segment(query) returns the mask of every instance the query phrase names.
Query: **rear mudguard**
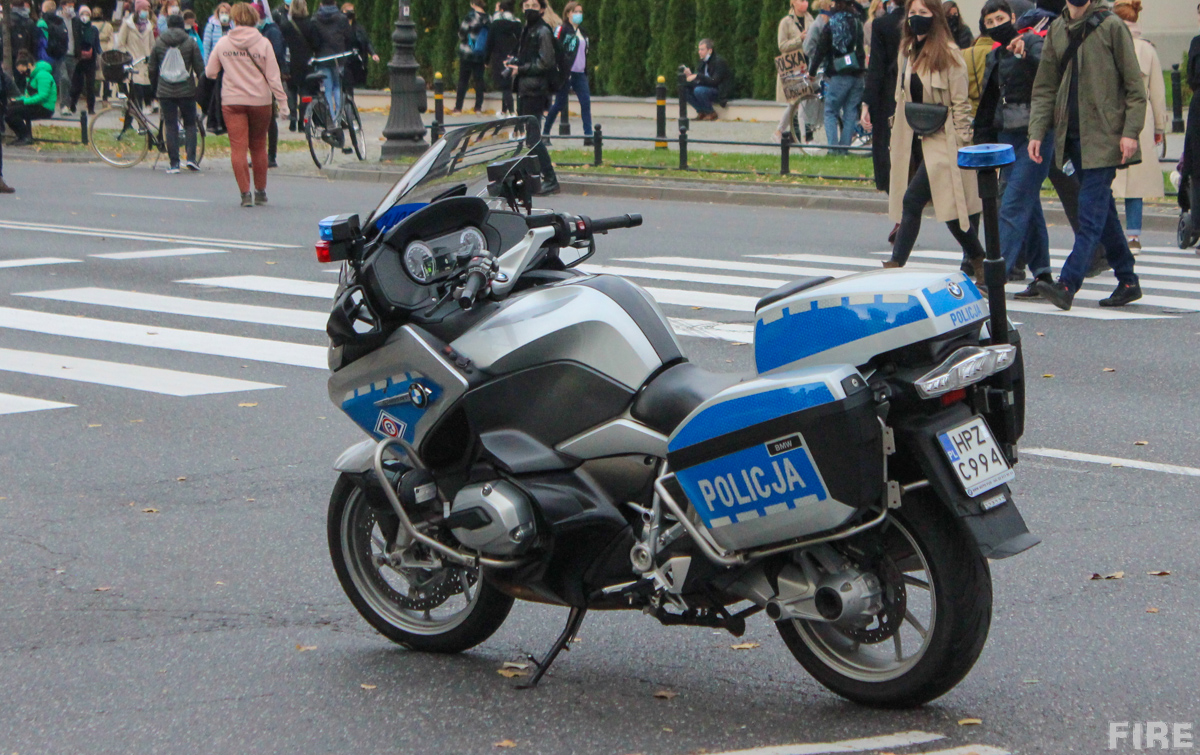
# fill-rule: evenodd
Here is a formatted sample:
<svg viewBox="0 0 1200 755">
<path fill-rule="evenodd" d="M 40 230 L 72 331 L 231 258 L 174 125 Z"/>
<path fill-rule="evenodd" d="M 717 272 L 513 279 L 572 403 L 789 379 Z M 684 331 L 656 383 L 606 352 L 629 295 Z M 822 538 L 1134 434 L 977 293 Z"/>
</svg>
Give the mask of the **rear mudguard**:
<svg viewBox="0 0 1200 755">
<path fill-rule="evenodd" d="M 1029 532 L 1007 485 L 1002 485 L 971 498 L 962 490 L 945 456 L 937 437 L 939 433 L 969 421 L 974 415 L 967 405 L 957 404 L 932 416 L 897 418 L 893 426 L 898 454 L 911 458 L 938 497 L 961 521 L 974 538 L 982 554 L 987 558 L 1000 559 L 1018 554 L 1038 544 L 1042 540 Z"/>
</svg>

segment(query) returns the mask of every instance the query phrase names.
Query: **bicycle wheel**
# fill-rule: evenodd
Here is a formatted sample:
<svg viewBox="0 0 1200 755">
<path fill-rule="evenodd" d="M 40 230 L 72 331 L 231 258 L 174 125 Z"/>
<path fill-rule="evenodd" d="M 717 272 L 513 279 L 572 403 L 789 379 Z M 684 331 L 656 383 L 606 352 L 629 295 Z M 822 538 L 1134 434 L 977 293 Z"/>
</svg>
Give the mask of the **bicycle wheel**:
<svg viewBox="0 0 1200 755">
<path fill-rule="evenodd" d="M 92 118 L 89 129 L 89 138 L 90 146 L 100 159 L 113 166 L 121 168 L 131 167 L 142 161 L 149 150 L 151 135 L 129 111 L 130 107 L 127 103 L 102 110 Z"/>
<path fill-rule="evenodd" d="M 364 161 L 366 156 L 365 137 L 359 112 L 354 100 L 347 99 L 344 119 L 347 123 L 351 142 L 358 161 Z"/>
<path fill-rule="evenodd" d="M 333 145 L 324 138 L 328 116 L 327 106 L 322 99 L 314 98 L 307 106 L 304 117 L 304 130 L 311 156 L 317 168 L 321 169 L 331 161 L 333 153 Z"/>
</svg>

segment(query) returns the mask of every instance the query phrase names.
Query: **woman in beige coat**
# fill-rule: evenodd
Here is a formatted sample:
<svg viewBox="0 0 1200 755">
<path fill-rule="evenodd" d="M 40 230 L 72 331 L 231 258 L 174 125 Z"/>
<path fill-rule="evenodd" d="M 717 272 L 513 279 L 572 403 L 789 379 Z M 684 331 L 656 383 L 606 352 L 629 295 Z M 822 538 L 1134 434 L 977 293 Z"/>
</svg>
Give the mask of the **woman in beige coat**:
<svg viewBox="0 0 1200 755">
<path fill-rule="evenodd" d="M 1143 199 L 1164 197 L 1163 172 L 1158 162 L 1156 145 L 1164 138 L 1169 119 L 1165 101 L 1165 86 L 1162 68 L 1154 45 L 1143 38 L 1138 20 L 1142 6 L 1141 0 L 1117 0 L 1113 9 L 1116 15 L 1126 22 L 1134 39 L 1134 46 L 1148 97 L 1145 120 L 1140 136 L 1142 162 L 1117 172 L 1112 187 L 1115 198 L 1124 198 L 1127 236 L 1130 249 L 1135 254 L 1141 250 L 1140 237 L 1142 222 Z"/>
<path fill-rule="evenodd" d="M 977 281 L 982 281 L 984 251 L 978 239 L 978 219 L 982 208 L 974 173 L 957 168 L 958 148 L 971 144 L 971 120 L 967 73 L 959 48 L 954 44 L 940 0 L 908 0 L 900 47 L 899 74 L 896 90 L 897 105 L 891 136 L 890 219 L 899 222 L 891 258 L 883 263 L 886 268 L 902 267 L 906 263 L 919 234 L 923 209 L 932 200 L 938 221 L 944 222 L 962 249 L 965 262 L 972 265 Z M 948 111 L 942 128 L 926 136 L 916 136 L 905 116 L 907 102 L 945 106 Z"/>
<path fill-rule="evenodd" d="M 154 48 L 154 23 L 150 18 L 150 8 L 148 0 L 136 0 L 134 13 L 124 18 L 116 35 L 115 48 L 127 53 L 136 61 L 141 60 L 134 68 L 129 82 L 130 96 L 143 108 L 148 108 L 154 97 L 150 84 L 148 59 Z"/>
<path fill-rule="evenodd" d="M 106 52 L 115 48 L 115 35 L 113 25 L 101 15 L 103 10 L 97 6 L 92 9 L 93 22 L 98 31 L 101 48 L 101 52 Z M 102 100 L 107 103 L 110 93 L 110 84 L 103 78 L 103 66 L 97 63 L 96 70 L 97 81 L 102 82 Z"/>
<path fill-rule="evenodd" d="M 780 55 L 804 50 L 810 19 L 808 13 L 810 0 L 790 0 L 791 12 L 779 21 L 777 32 L 777 43 Z M 780 103 L 787 103 L 774 135 L 777 142 L 782 140 L 783 133 L 789 129 L 797 108 L 802 108 L 806 126 L 805 131 L 806 141 L 810 141 L 812 128 L 815 122 L 816 108 L 819 104 L 819 100 L 807 100 L 789 103 L 784 93 L 782 80 L 777 76 L 776 101 Z"/>
</svg>

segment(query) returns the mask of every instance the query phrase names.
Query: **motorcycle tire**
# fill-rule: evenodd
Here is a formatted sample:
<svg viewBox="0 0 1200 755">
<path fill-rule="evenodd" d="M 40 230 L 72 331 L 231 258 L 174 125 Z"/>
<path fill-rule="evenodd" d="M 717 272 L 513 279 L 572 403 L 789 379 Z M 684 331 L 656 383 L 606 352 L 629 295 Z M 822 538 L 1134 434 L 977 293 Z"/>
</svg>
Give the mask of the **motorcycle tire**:
<svg viewBox="0 0 1200 755">
<path fill-rule="evenodd" d="M 849 664 L 829 649 L 837 644 L 826 644 L 820 639 L 834 624 L 786 619 L 775 624 L 793 656 L 817 681 L 838 695 L 860 704 L 882 708 L 907 708 L 920 706 L 945 694 L 966 676 L 982 652 L 991 623 L 992 589 L 989 566 L 970 535 L 947 508 L 927 489 L 905 498 L 902 506 L 891 513 L 891 520 L 880 527 L 897 527 L 915 549 L 905 563 L 918 557 L 924 561 L 932 589 L 927 596 L 931 606 L 930 625 L 915 660 L 889 676 L 868 665 Z M 844 646 L 861 652 L 859 643 L 852 641 Z M 868 649 L 891 647 L 886 640 Z M 909 586 L 908 591 L 926 594 L 926 590 Z"/>
<path fill-rule="evenodd" d="M 464 608 L 448 620 L 434 623 L 431 613 L 464 593 L 453 593 L 442 603 L 422 611 L 422 606 L 415 608 L 399 605 L 405 596 L 386 583 L 381 574 L 383 568 L 371 558 L 371 537 L 376 528 L 394 530 L 400 524 L 393 513 L 376 511 L 353 482 L 344 475 L 338 480 L 331 496 L 327 522 L 328 543 L 335 572 L 347 596 L 363 618 L 388 639 L 410 650 L 446 654 L 462 652 L 485 641 L 503 624 L 514 602 L 513 598 L 500 592 L 476 571 L 473 585 L 475 593 Z M 427 575 L 436 575 L 436 570 L 415 570 Z M 443 567 L 443 571 L 460 567 Z"/>
</svg>

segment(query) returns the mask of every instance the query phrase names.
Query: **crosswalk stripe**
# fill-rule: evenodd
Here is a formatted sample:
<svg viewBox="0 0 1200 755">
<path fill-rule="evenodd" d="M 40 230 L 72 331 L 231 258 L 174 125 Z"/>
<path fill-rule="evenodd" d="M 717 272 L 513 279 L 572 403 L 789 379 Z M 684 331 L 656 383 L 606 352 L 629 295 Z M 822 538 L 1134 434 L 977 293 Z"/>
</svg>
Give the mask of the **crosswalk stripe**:
<svg viewBox="0 0 1200 755">
<path fill-rule="evenodd" d="M 1174 319 L 1167 315 L 1160 315 L 1126 311 L 1118 308 L 1106 309 L 1086 307 L 1074 307 L 1068 311 L 1060 310 L 1047 302 L 1034 300 L 1030 301 L 1020 301 L 1010 300 L 1006 302 L 1006 307 L 1009 312 L 1022 312 L 1082 319 L 1105 320 L 1133 320 Z M 1081 291 L 1077 298 L 1089 298 L 1100 299 L 1108 297 L 1107 293 L 1096 292 L 1096 297 L 1081 296 Z"/>
<path fill-rule="evenodd" d="M 20 296 L 75 303 L 117 307 L 127 309 L 214 319 L 324 331 L 328 318 L 326 313 L 312 311 L 201 300 L 100 288 L 79 288 L 15 294 Z"/>
<path fill-rule="evenodd" d="M 942 749 L 920 753 L 920 755 L 1011 755 L 1010 751 L 990 746 L 982 745 L 967 745 L 946 749 Z"/>
<path fill-rule="evenodd" d="M 1200 267 L 1200 258 L 1189 258 L 1177 259 L 1167 256 L 1141 253 L 1134 258 L 1138 268 L 1142 263 L 1147 262 L 1174 265 L 1180 265 L 1186 267 Z M 931 259 L 954 260 L 961 260 L 962 256 L 961 252 L 926 250 L 914 250 L 910 256 Z M 1052 250 L 1049 256 L 1052 261 L 1059 262 L 1065 261 L 1071 250 Z M 890 251 L 873 253 L 878 256 L 891 255 Z"/>
<path fill-rule="evenodd" d="M 148 325 L 69 316 L 5 307 L 0 307 L 0 327 L 39 333 L 162 349 L 321 369 L 327 369 L 326 347 L 197 331 L 175 329 Z"/>
<path fill-rule="evenodd" d="M 945 739 L 944 735 L 919 731 L 908 731 L 894 734 L 822 743 L 777 745 L 717 753 L 713 755 L 826 755 L 834 753 L 852 753 L 903 747 L 928 743 Z"/>
<path fill-rule="evenodd" d="M 222 377 L 128 364 L 35 352 L 0 349 L 0 370 L 25 374 L 129 389 L 181 397 L 277 388 L 283 386 Z"/>
<path fill-rule="evenodd" d="M 212 238 L 159 233 L 151 233 L 112 229 L 95 228 L 8 220 L 0 220 L 0 229 L 14 230 L 117 239 L 216 246 L 248 250 L 283 249 L 297 248 L 296 245 L 229 239 Z"/>
<path fill-rule="evenodd" d="M 648 287 L 644 289 L 660 304 L 686 306 L 701 308 L 708 308 L 742 312 L 754 312 L 759 297 L 742 296 L 704 291 L 697 291 L 674 289 L 664 289 Z"/>
<path fill-rule="evenodd" d="M 755 258 L 771 259 L 839 265 L 848 265 L 858 267 L 881 268 L 881 264 L 878 260 L 847 257 L 833 255 L 805 254 L 762 254 L 748 255 Z M 931 267 L 940 267 L 942 266 L 927 265 Z"/>
<path fill-rule="evenodd" d="M 52 257 L 40 257 L 38 258 L 32 258 L 9 260 L 0 260 L 0 268 L 15 268 L 31 266 L 38 266 L 51 265 L 81 262 L 83 260 Z"/>
<path fill-rule="evenodd" d="M 190 279 L 175 281 L 179 283 L 234 289 L 257 292 L 282 294 L 327 299 L 332 299 L 337 289 L 337 284 L 257 275 L 234 276 Z"/>
<path fill-rule="evenodd" d="M 0 415 L 30 412 L 63 408 L 70 408 L 76 405 L 32 398 L 10 394 L 0 393 Z"/>
<path fill-rule="evenodd" d="M 601 273 L 633 278 L 674 281 L 755 288 L 774 289 L 786 283 L 785 279 L 773 279 L 719 275 L 673 270 L 661 270 L 650 268 L 641 268 L 601 265 L 581 265 L 578 269 L 590 273 Z"/>
<path fill-rule="evenodd" d="M 692 268 L 726 270 L 741 272 L 772 273 L 794 277 L 811 276 L 837 276 L 851 274 L 852 271 L 820 268 L 812 268 L 753 262 L 742 259 L 730 261 L 667 256 L 669 257 L 620 258 L 616 261 Z"/>
<path fill-rule="evenodd" d="M 91 257 L 104 259 L 119 260 L 144 259 L 166 257 L 211 254 L 226 254 L 226 250 L 214 248 L 184 247 L 186 248 L 167 249 L 140 251 L 96 254 L 88 255 Z"/>
<path fill-rule="evenodd" d="M 734 323 L 716 322 L 685 318 L 667 318 L 677 335 L 722 340 L 738 343 L 752 343 L 754 339 L 754 325 L 745 323 Z"/>
<path fill-rule="evenodd" d="M 1200 477 L 1200 468 L 1122 458 L 1076 452 L 1066 450 L 1043 448 L 1021 448 L 1020 453 L 1035 456 L 1039 456 L 1086 463 L 1101 464 L 1117 467 L 1125 467 L 1193 477 Z"/>
</svg>

